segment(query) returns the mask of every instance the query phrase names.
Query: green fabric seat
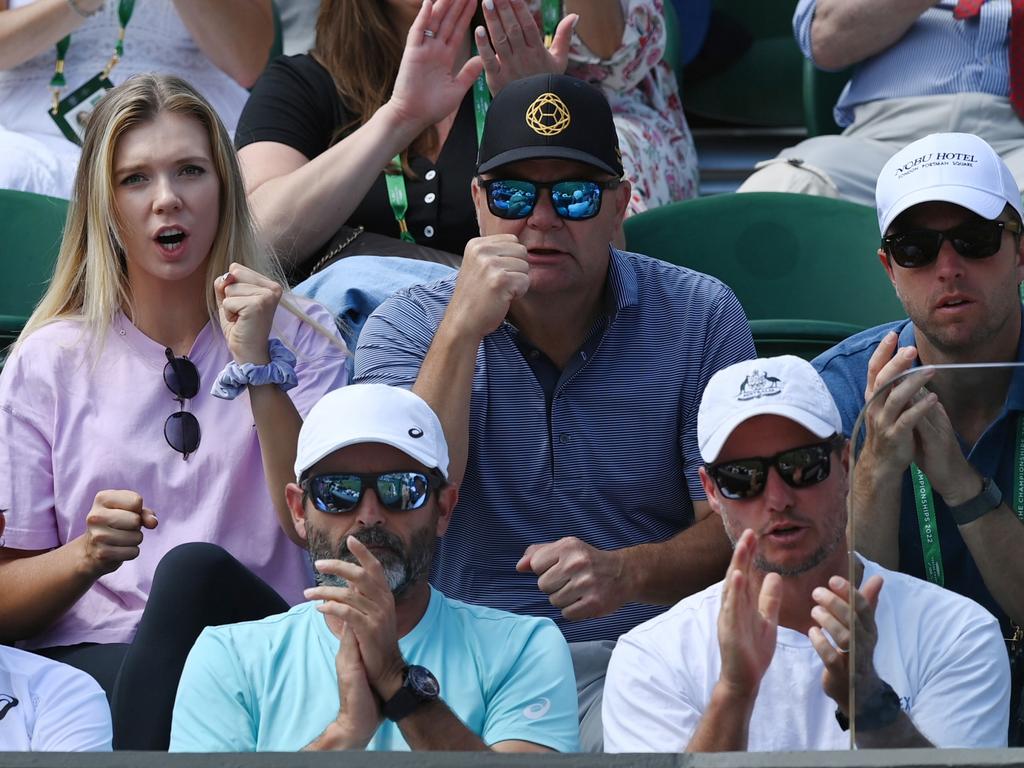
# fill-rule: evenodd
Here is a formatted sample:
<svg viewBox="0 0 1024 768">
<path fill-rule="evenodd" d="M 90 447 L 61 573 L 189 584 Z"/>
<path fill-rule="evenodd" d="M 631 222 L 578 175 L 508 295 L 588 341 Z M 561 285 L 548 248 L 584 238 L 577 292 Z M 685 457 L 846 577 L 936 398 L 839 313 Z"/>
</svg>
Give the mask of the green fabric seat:
<svg viewBox="0 0 1024 768">
<path fill-rule="evenodd" d="M 628 249 L 716 276 L 732 288 L 745 308 L 760 355 L 791 353 L 810 358 L 859 330 L 905 316 L 902 308 L 876 256 L 880 238 L 874 209 L 840 200 L 784 193 L 751 193 L 722 195 L 671 204 L 628 218 L 624 224 Z"/>
<path fill-rule="evenodd" d="M 15 340 L 44 291 L 50 279 L 59 249 L 68 205 L 67 201 L 29 193 L 10 190 L 0 190 L 0 269 L 4 277 L 0 281 L 0 360 L 9 344 Z"/>
<path fill-rule="evenodd" d="M 819 71 L 809 59 L 804 59 L 802 83 L 803 91 L 804 119 L 809 136 L 840 133 L 842 129 L 836 124 L 833 113 L 834 107 L 843 89 L 850 78 L 852 70 L 846 69 L 836 72 Z"/>
</svg>

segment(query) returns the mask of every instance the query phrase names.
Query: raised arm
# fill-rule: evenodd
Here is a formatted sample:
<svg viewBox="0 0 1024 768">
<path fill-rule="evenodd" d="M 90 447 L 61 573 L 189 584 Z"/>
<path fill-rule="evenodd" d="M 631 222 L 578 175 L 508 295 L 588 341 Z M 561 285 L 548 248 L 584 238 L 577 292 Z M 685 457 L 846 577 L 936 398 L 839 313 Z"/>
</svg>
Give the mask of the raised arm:
<svg viewBox="0 0 1024 768">
<path fill-rule="evenodd" d="M 9 9 L 9 0 L 0 0 L 0 70 L 13 68 L 54 47 L 59 40 L 78 29 L 86 19 L 85 15 L 97 11 L 103 4 L 103 0 L 78 0 L 77 4 L 83 13 L 76 12 L 67 0 L 40 0 L 15 9 Z"/>
<path fill-rule="evenodd" d="M 252 87 L 267 63 L 274 37 L 274 31 L 271 0 L 219 0 L 215 3 L 204 0 L 174 0 L 174 4 L 184 24 L 203 53 L 211 62 L 245 88 Z"/>
<path fill-rule="evenodd" d="M 454 113 L 483 66 L 476 56 L 457 69 L 455 64 L 471 20 L 474 0 L 438 0 L 437 4 L 424 3 L 412 25 L 391 98 L 358 129 L 314 158 L 306 158 L 300 151 L 279 142 L 261 141 L 245 146 L 238 152 L 250 201 L 263 232 L 283 259 L 294 264 L 328 239 L 353 212 L 387 164 L 429 126 Z M 435 33 L 429 37 L 423 34 L 428 30 Z"/>
<path fill-rule="evenodd" d="M 885 0 L 817 0 L 811 28 L 811 44 L 814 62 L 824 69 L 841 69 L 857 63 L 890 47 L 902 37 L 923 12 L 938 4 L 938 0 L 908 0 L 896 3 Z"/>
</svg>

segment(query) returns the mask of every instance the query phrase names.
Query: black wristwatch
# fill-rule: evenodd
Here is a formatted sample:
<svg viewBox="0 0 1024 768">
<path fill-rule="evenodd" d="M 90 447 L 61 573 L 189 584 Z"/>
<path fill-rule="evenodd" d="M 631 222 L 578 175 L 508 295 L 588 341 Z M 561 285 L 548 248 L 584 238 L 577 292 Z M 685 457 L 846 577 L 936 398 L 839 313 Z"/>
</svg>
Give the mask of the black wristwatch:
<svg viewBox="0 0 1024 768">
<path fill-rule="evenodd" d="M 992 478 L 985 477 L 983 481 L 983 486 L 978 495 L 961 504 L 949 507 L 950 512 L 958 526 L 969 523 L 1000 506 L 1003 498 L 1001 491 Z"/>
<path fill-rule="evenodd" d="M 856 717 L 856 722 L 858 730 L 865 732 L 876 730 L 889 726 L 896 721 L 902 709 L 899 696 L 888 683 L 881 681 L 881 686 L 865 699 Z M 849 719 L 837 708 L 835 715 L 837 722 L 844 731 L 849 730 Z"/>
<path fill-rule="evenodd" d="M 402 687 L 387 701 L 383 704 L 382 712 L 389 719 L 396 722 L 410 714 L 423 703 L 438 700 L 440 692 L 440 686 L 434 675 L 426 667 L 415 665 L 410 665 L 404 668 L 404 677 Z"/>
</svg>

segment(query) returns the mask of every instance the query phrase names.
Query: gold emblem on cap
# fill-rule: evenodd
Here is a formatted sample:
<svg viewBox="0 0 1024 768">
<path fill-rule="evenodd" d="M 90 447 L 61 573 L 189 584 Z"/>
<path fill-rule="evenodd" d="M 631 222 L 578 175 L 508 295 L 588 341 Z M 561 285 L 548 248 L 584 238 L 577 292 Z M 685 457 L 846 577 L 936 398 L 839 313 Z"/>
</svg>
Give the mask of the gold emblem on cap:
<svg viewBox="0 0 1024 768">
<path fill-rule="evenodd" d="M 546 92 L 536 98 L 527 109 L 525 117 L 527 125 L 538 135 L 550 137 L 558 135 L 567 129 L 571 121 L 571 117 L 567 106 L 558 96 L 550 92 Z"/>
</svg>

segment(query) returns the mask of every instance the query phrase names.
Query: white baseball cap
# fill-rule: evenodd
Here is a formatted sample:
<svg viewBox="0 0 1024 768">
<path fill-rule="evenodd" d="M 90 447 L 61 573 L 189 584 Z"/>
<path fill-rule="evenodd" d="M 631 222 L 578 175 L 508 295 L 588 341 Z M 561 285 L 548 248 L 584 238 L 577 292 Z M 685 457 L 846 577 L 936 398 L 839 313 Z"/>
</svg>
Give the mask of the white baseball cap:
<svg viewBox="0 0 1024 768">
<path fill-rule="evenodd" d="M 350 445 L 362 443 L 382 443 L 398 449 L 428 468 L 436 468 L 447 481 L 449 457 L 442 426 L 436 415 L 423 399 L 406 389 L 378 384 L 353 384 L 327 393 L 309 410 L 300 431 L 294 468 L 297 481 L 301 479 L 303 473 L 322 459 L 335 451 Z"/>
<path fill-rule="evenodd" d="M 964 207 L 986 219 L 995 220 L 1008 203 L 1024 219 L 1020 192 L 1012 174 L 1000 156 L 982 139 L 972 134 L 960 133 L 941 133 L 927 136 L 906 146 L 889 159 L 880 173 L 876 188 L 876 202 L 880 231 L 884 235 L 897 216 L 914 205 L 932 201 L 948 202 Z"/>
<path fill-rule="evenodd" d="M 700 453 L 706 463 L 714 462 L 728 438 L 740 424 L 756 416 L 769 414 L 791 419 L 823 439 L 842 432 L 842 420 L 833 398 L 816 370 L 804 359 L 789 355 L 740 362 L 720 370 L 713 375 L 704 391 L 699 409 L 697 429 Z"/>
</svg>

